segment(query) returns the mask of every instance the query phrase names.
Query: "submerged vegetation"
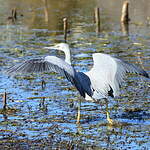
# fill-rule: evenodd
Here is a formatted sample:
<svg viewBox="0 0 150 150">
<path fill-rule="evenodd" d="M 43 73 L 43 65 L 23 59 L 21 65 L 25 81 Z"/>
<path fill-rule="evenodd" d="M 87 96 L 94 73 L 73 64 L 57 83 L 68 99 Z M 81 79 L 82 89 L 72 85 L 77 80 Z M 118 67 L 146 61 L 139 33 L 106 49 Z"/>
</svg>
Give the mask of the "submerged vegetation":
<svg viewBox="0 0 150 150">
<path fill-rule="evenodd" d="M 1 100 L 0 115 L 0 149 L 93 149 L 148 149 L 150 146 L 150 110 L 150 89 L 149 80 L 135 75 L 129 75 L 129 80 L 123 84 L 120 97 L 115 98 L 114 100 L 110 99 L 109 106 L 111 113 L 111 117 L 119 123 L 115 126 L 108 125 L 105 118 L 105 104 L 103 100 L 97 103 L 82 100 L 81 107 L 81 121 L 80 126 L 76 124 L 78 101 L 80 97 L 78 92 L 62 77 L 53 73 L 49 73 L 26 75 L 18 75 L 14 77 L 9 77 L 1 72 L 0 77 L 1 80 L 0 85 Z M 10 0 L 1 2 L 0 11 L 0 61 L 1 71 L 23 60 L 41 57 L 49 54 L 64 58 L 64 54 L 54 50 L 49 51 L 43 48 L 63 41 L 63 18 L 68 17 L 68 28 L 67 41 L 70 46 L 73 57 L 73 65 L 77 70 L 84 71 L 93 66 L 92 53 L 99 52 L 110 54 L 124 59 L 143 68 L 150 74 L 150 43 L 149 45 L 150 36 L 146 33 L 149 33 L 149 14 L 148 1 L 144 3 L 140 0 L 136 3 L 131 1 L 129 8 L 130 15 L 129 30 L 129 34 L 125 35 L 120 28 L 120 15 L 122 2 L 118 2 L 114 4 L 114 0 L 109 2 L 102 0 L 94 1 L 88 0 L 76 1 L 78 0 L 63 1 L 43 0 L 29 1 Z M 99 36 L 95 32 L 95 23 L 93 23 L 93 13 L 95 7 L 100 7 L 101 28 Z M 11 10 L 16 8 L 18 18 L 12 21 L 11 17 Z M 3 110 L 3 93 L 7 92 L 7 107 Z"/>
</svg>

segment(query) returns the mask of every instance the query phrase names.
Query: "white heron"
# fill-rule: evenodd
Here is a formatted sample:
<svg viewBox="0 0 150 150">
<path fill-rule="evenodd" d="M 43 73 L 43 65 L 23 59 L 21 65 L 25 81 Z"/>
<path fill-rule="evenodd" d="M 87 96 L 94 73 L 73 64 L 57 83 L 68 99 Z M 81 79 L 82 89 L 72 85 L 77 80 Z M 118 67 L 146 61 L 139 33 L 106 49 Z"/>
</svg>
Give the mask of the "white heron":
<svg viewBox="0 0 150 150">
<path fill-rule="evenodd" d="M 115 97 L 119 95 L 120 87 L 126 73 L 135 73 L 143 76 L 147 78 L 149 78 L 149 76 L 146 71 L 138 67 L 118 58 L 113 57 L 107 54 L 99 53 L 94 53 L 93 55 L 93 59 L 94 63 L 92 68 L 90 71 L 86 72 L 82 72 L 76 71 L 74 67 L 72 66 L 71 65 L 71 56 L 70 52 L 69 45 L 65 43 L 61 43 L 51 47 L 45 47 L 49 49 L 54 49 L 64 51 L 65 55 L 65 61 L 55 56 L 48 56 L 41 58 L 27 60 L 19 64 L 17 64 L 11 67 L 7 70 L 7 74 L 13 75 L 17 73 L 32 73 L 37 72 L 35 73 L 44 72 L 54 72 L 59 73 L 67 78 L 76 88 L 84 99 L 90 99 L 98 101 L 103 98 L 107 100 L 109 96 L 114 98 Z M 112 119 L 110 119 L 108 111 L 106 111 L 107 119 L 110 124 L 114 124 L 113 123 Z M 80 112 L 78 109 L 77 123 L 79 123 L 80 119 Z M 108 102 L 107 104 L 107 109 L 108 107 Z"/>
</svg>

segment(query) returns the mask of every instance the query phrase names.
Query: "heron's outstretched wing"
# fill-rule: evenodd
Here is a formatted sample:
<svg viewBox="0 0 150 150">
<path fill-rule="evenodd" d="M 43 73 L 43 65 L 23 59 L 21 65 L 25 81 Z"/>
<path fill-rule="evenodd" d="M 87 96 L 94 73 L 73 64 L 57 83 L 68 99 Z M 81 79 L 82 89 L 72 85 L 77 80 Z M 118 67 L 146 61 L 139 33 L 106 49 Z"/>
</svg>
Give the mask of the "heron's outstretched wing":
<svg viewBox="0 0 150 150">
<path fill-rule="evenodd" d="M 81 95 L 81 96 L 85 96 L 85 94 L 84 89 L 83 89 L 77 76 L 78 72 L 76 72 L 74 68 L 70 65 L 61 59 L 55 56 L 46 56 L 48 57 L 37 59 L 35 59 L 27 60 L 20 64 L 18 64 L 9 68 L 5 73 L 9 74 L 10 75 L 14 75 L 18 73 L 23 73 L 21 74 L 30 73 L 48 72 L 54 72 L 59 73 L 64 76 L 77 88 Z"/>
<path fill-rule="evenodd" d="M 123 60 L 116 58 L 114 58 L 116 62 L 118 67 L 117 68 L 118 71 L 117 72 L 118 74 L 127 73 L 135 73 L 143 76 L 147 78 L 149 78 L 149 77 L 148 73 L 144 70 L 138 67 Z"/>
<path fill-rule="evenodd" d="M 99 97 L 97 96 L 105 97 L 109 95 L 111 96 L 115 96 L 119 95 L 119 88 L 124 77 L 127 72 L 136 73 L 142 75 L 146 77 L 149 77 L 147 73 L 144 70 L 137 67 L 122 60 L 117 58 L 115 58 L 109 55 L 100 53 L 96 53 L 94 54 L 93 55 L 94 65 L 92 69 L 88 72 L 87 71 L 88 76 L 90 76 L 93 88 L 95 91 L 93 95 L 94 96 L 97 98 Z"/>
<path fill-rule="evenodd" d="M 32 73 L 47 72 L 51 72 L 53 71 L 58 73 L 62 73 L 64 71 L 72 76 L 74 75 L 74 70 L 72 66 L 71 66 L 61 59 L 57 57 L 53 56 L 48 56 L 44 58 L 33 59 L 27 60 L 22 63 L 15 65 L 9 68 L 6 72 L 7 74 L 11 75 L 19 73 Z"/>
</svg>

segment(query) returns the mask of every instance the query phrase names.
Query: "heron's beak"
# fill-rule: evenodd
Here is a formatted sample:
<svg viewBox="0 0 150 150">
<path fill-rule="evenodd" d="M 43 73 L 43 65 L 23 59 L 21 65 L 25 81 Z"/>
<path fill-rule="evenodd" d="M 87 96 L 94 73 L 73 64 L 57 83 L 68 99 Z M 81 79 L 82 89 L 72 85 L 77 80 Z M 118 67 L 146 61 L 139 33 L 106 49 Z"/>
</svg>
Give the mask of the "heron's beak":
<svg viewBox="0 0 150 150">
<path fill-rule="evenodd" d="M 54 46 L 50 46 L 52 47 L 44 47 L 44 49 L 56 49 L 56 47 Z"/>
</svg>

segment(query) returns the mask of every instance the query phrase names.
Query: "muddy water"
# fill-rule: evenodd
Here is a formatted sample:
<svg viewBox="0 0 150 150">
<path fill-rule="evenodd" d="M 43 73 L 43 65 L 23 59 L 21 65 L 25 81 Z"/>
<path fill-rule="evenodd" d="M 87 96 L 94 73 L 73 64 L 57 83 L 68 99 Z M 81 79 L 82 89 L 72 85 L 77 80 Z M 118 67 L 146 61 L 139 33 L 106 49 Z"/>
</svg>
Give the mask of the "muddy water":
<svg viewBox="0 0 150 150">
<path fill-rule="evenodd" d="M 84 149 L 88 148 L 95 149 L 149 149 L 150 145 L 149 138 L 150 140 L 150 97 L 149 80 L 136 75 L 129 75 L 121 90 L 121 95 L 118 97 L 109 101 L 109 106 L 111 113 L 111 117 L 119 123 L 114 126 L 108 126 L 105 114 L 105 105 L 103 101 L 99 104 L 90 102 L 82 101 L 81 108 L 81 124 L 76 126 L 76 118 L 78 102 L 80 97 L 78 92 L 63 78 L 56 74 L 52 73 L 26 75 L 22 75 L 11 77 L 1 73 L 0 78 L 1 107 L 0 114 L 0 147 L 4 149 L 12 148 L 29 149 L 50 148 L 54 149 L 57 148 L 64 149 L 68 148 L 73 149 Z M 70 46 L 72 54 L 72 60 L 73 64 L 77 70 L 84 71 L 89 70 L 93 64 L 92 57 L 92 53 L 99 52 L 110 54 L 124 59 L 130 62 L 138 65 L 145 69 L 150 75 L 150 38 L 149 34 L 150 24 L 150 4 L 148 0 L 130 1 L 130 14 L 129 35 L 125 35 L 120 28 L 120 14 L 122 5 L 122 1 L 117 2 L 105 0 L 68 0 L 56 1 L 50 0 L 48 1 L 36 0 L 31 1 L 7 0 L 1 1 L 0 12 L 0 65 L 2 71 L 16 63 L 31 58 L 40 57 L 44 55 L 55 55 L 64 59 L 64 53 L 52 50 L 50 52 L 42 47 L 63 42 L 63 17 L 67 17 L 69 21 L 69 27 L 68 42 Z M 96 36 L 95 27 L 93 19 L 93 10 L 95 6 L 100 7 L 101 15 L 101 34 Z M 2 93 L 7 92 L 8 108 L 6 111 L 2 111 Z M 12 8 L 17 8 L 17 19 L 14 23 L 10 18 Z M 42 79 L 46 84 L 42 88 Z"/>
</svg>

